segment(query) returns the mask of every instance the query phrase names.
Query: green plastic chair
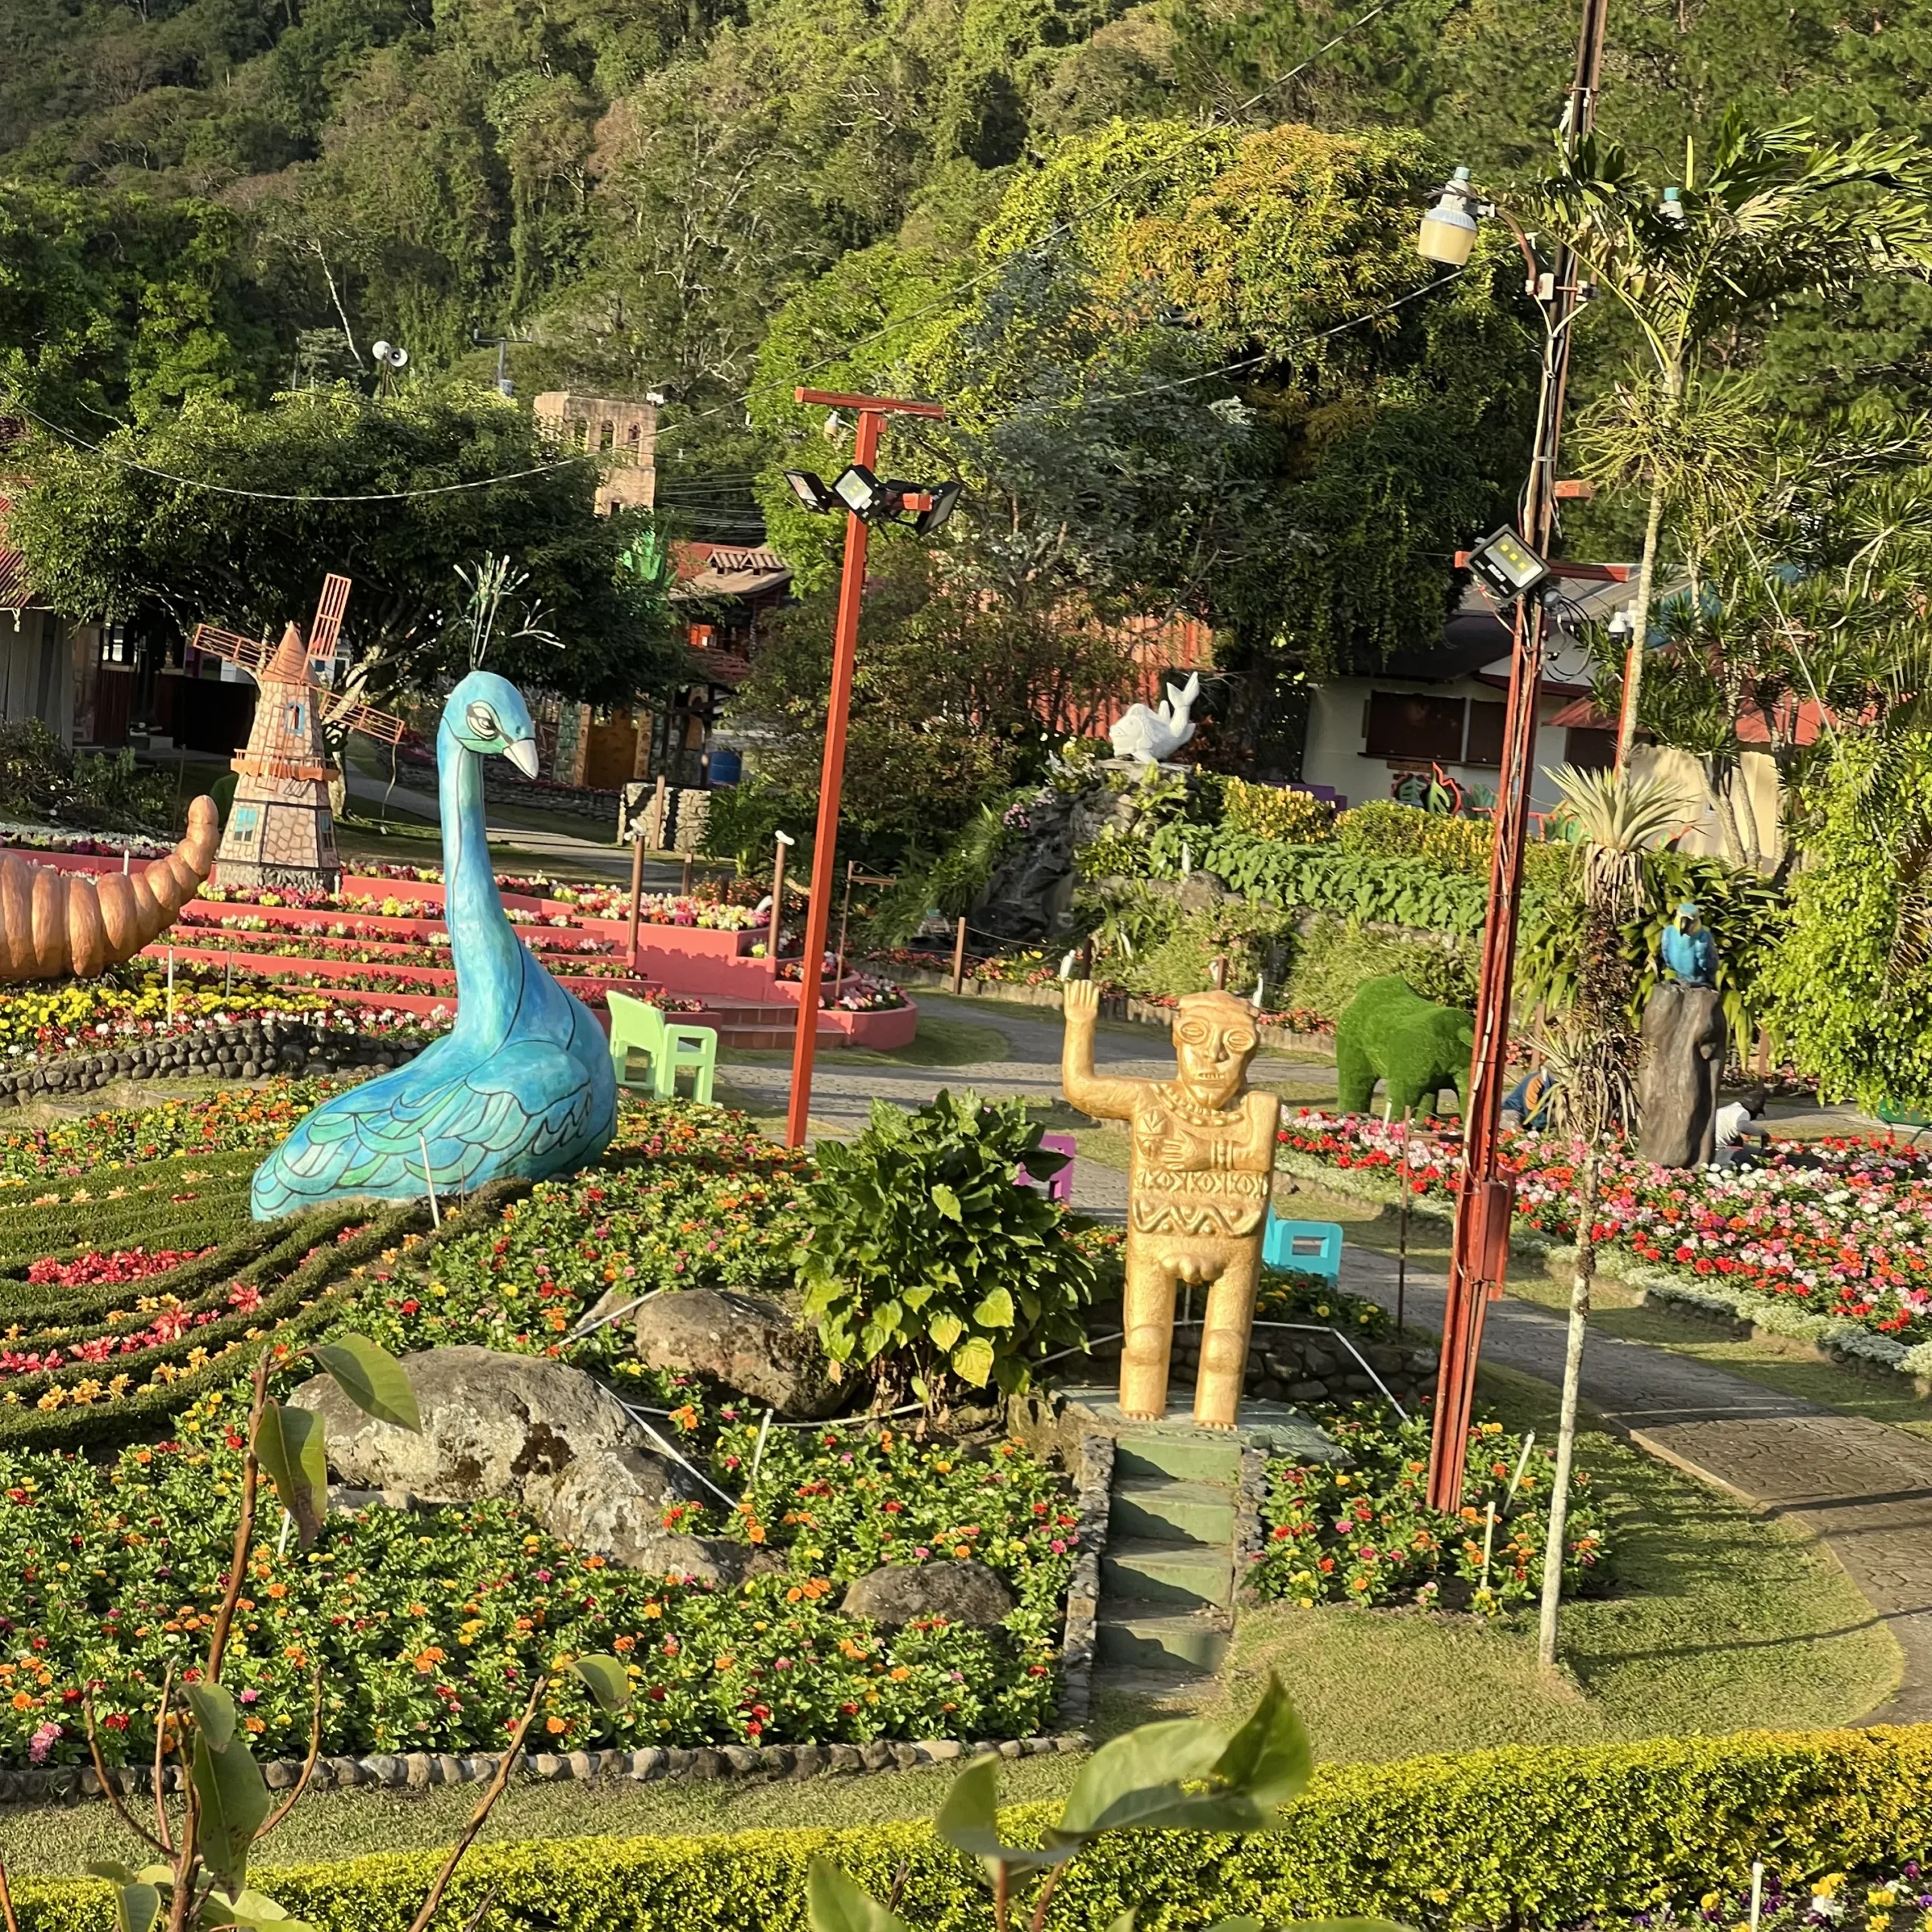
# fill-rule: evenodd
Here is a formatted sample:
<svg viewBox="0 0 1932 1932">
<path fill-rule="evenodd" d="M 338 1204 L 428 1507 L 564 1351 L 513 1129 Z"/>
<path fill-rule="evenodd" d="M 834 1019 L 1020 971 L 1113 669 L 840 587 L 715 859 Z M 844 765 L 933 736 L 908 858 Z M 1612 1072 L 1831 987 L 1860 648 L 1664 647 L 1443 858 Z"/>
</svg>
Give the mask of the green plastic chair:
<svg viewBox="0 0 1932 1932">
<path fill-rule="evenodd" d="M 646 1089 L 659 1100 L 676 1097 L 678 1075 L 687 1072 L 693 1076 L 693 1099 L 707 1103 L 712 1098 L 717 1035 L 712 1028 L 668 1020 L 657 1007 L 612 990 L 606 995 L 611 1021 L 610 1047 L 619 1088 Z M 651 1064 L 648 1078 L 634 1081 L 629 1075 L 629 1056 L 634 1051 L 648 1055 Z"/>
<path fill-rule="evenodd" d="M 1932 1117 L 1924 1112 L 1901 1108 L 1888 1100 L 1881 1103 L 1876 1110 L 1877 1118 L 1885 1125 L 1913 1129 L 1910 1144 L 1915 1145 L 1920 1136 L 1932 1126 Z"/>
</svg>

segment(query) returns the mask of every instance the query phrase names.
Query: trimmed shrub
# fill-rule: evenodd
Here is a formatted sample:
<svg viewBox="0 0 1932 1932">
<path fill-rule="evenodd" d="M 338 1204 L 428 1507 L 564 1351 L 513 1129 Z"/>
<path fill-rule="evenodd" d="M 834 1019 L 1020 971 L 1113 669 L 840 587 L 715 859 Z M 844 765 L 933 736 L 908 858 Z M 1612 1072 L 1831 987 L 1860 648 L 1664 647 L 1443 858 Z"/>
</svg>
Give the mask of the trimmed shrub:
<svg viewBox="0 0 1932 1932">
<path fill-rule="evenodd" d="M 1342 850 L 1364 857 L 1417 857 L 1447 871 L 1485 878 L 1489 868 L 1493 829 L 1490 820 L 1452 817 L 1389 800 L 1371 801 L 1341 814 L 1335 820 L 1334 836 Z"/>
<path fill-rule="evenodd" d="M 1333 804 L 1305 791 L 1258 784 L 1229 776 L 1222 781 L 1223 824 L 1232 830 L 1287 844 L 1319 843 L 1334 836 L 1337 820 Z"/>
<path fill-rule="evenodd" d="M 1464 1009 L 1474 1004 L 1477 960 L 1475 947 L 1472 941 L 1458 937 L 1447 942 L 1364 930 L 1345 921 L 1331 918 L 1297 936 L 1287 978 L 1280 992 L 1280 1004 L 1317 1013 L 1331 1020 L 1340 1018 L 1364 980 L 1392 975 L 1401 977 L 1422 997 L 1436 1004 Z"/>
<path fill-rule="evenodd" d="M 1554 1927 L 1678 1903 L 1691 1912 L 1710 1885 L 1748 1884 L 1750 1861 L 1762 1855 L 1787 1883 L 1832 1871 L 1890 1870 L 1932 1839 L 1932 1726 L 1808 1733 L 1761 1732 L 1589 1747 L 1529 1747 L 1318 1769 L 1306 1792 L 1285 1809 L 1284 1830 L 1242 1838 L 1172 1832 L 1122 1832 L 1100 1841 L 1069 1870 L 1048 1918 L 1060 1932 L 1107 1925 L 1129 1904 L 1143 1906 L 1145 1932 L 1175 1932 L 1239 1912 L 1278 1927 L 1304 1918 L 1378 1913 L 1421 1927 Z M 841 1831 L 808 1829 L 478 1845 L 461 1868 L 444 1910 L 458 1924 L 495 1894 L 486 1924 L 545 1923 L 570 1932 L 728 1932 L 803 1927 L 806 1861 L 821 1854 L 879 1897 L 903 1873 L 898 1909 L 909 1922 L 934 1932 L 983 1932 L 989 1915 L 984 1881 L 971 1860 L 942 1845 L 924 1821 Z M 288 1912 L 329 1932 L 405 1932 L 443 1854 L 431 1850 L 262 1874 L 262 1882 Z M 22 1932 L 94 1932 L 112 1917 L 109 1887 L 98 1881 L 14 1880 Z M 1055 1804 L 1006 1810 L 1002 1836 L 1025 1843 L 1059 1814 Z"/>
</svg>

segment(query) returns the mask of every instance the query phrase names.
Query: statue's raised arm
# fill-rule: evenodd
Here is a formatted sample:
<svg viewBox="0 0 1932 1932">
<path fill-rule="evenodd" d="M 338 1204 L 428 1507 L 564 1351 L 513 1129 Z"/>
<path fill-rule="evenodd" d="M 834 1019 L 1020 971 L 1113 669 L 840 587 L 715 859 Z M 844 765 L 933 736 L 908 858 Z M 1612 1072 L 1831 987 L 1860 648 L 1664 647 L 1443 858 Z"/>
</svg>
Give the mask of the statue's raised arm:
<svg viewBox="0 0 1932 1932">
<path fill-rule="evenodd" d="M 1068 980 L 1063 986 L 1065 1026 L 1062 1067 L 1063 1092 L 1070 1105 L 1094 1118 L 1124 1120 L 1133 1118 L 1138 1096 L 1155 1083 L 1131 1078 L 1103 1077 L 1095 1073 L 1094 1048 L 1100 1002 L 1100 986 L 1092 980 Z"/>
</svg>

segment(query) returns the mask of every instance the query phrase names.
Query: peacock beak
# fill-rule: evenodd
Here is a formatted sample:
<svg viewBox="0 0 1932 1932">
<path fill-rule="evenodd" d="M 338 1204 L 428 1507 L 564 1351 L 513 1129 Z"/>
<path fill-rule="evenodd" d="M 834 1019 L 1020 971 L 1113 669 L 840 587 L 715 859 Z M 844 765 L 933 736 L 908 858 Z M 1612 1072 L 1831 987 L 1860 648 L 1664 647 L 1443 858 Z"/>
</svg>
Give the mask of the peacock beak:
<svg viewBox="0 0 1932 1932">
<path fill-rule="evenodd" d="M 534 780 L 538 775 L 540 765 L 538 745 L 534 737 L 525 737 L 506 745 L 504 754 L 525 777 Z"/>
</svg>

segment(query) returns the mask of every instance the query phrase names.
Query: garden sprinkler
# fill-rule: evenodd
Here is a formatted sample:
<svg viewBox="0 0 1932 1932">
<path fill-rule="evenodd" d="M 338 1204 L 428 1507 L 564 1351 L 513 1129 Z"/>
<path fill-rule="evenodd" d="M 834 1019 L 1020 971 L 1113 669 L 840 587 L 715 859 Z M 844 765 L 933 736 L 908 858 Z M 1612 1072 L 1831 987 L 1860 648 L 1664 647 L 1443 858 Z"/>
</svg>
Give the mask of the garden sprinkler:
<svg viewBox="0 0 1932 1932">
<path fill-rule="evenodd" d="M 1400 1143 L 1398 1174 L 1401 1189 L 1398 1203 L 1398 1260 L 1395 1318 L 1398 1334 L 1404 1326 L 1407 1255 L 1411 1191 L 1410 1187 L 1407 1151 L 1412 1121 L 1412 1110 L 1404 1109 L 1404 1132 Z M 1392 1115 L 1392 1098 L 1385 1106 L 1385 1126 L 1389 1124 Z"/>
</svg>

